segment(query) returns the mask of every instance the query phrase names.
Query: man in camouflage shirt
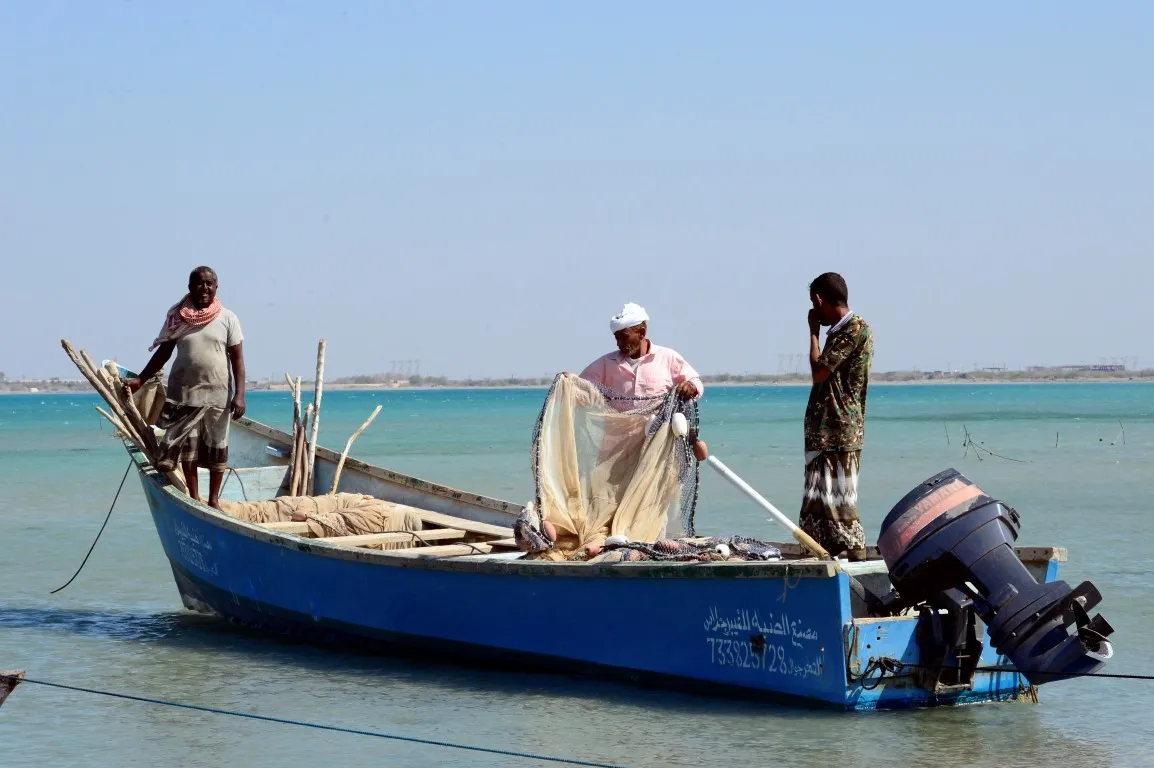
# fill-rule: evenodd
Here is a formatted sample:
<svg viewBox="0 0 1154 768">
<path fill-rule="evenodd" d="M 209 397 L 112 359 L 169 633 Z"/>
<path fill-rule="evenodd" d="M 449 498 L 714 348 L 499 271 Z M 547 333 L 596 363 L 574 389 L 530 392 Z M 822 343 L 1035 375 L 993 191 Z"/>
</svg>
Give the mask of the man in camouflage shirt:
<svg viewBox="0 0 1154 768">
<path fill-rule="evenodd" d="M 810 359 L 813 383 L 805 415 L 805 491 L 798 525 L 833 555 L 843 554 L 851 560 L 865 560 L 865 535 L 857 513 L 858 474 L 863 443 L 867 389 L 874 348 L 871 329 L 865 321 L 849 309 L 847 284 L 840 275 L 830 272 L 821 275 L 809 285 L 812 308 L 809 313 Z M 821 326 L 829 326 L 824 349 L 820 345 Z"/>
</svg>

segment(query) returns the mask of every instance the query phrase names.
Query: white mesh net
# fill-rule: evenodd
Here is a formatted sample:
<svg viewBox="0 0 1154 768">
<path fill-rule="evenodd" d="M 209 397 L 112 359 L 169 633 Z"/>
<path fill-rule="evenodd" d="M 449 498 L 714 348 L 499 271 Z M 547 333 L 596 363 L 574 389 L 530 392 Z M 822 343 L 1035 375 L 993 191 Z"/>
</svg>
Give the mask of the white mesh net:
<svg viewBox="0 0 1154 768">
<path fill-rule="evenodd" d="M 643 398 L 622 396 L 571 374 L 560 374 L 555 380 L 546 399 L 534 434 L 533 461 L 536 495 L 529 514 L 530 524 L 518 526 L 518 535 L 531 539 L 552 527 L 556 540 L 527 546 L 538 558 L 567 559 L 592 545 L 600 547 L 608 536 L 624 536 L 633 541 L 650 542 L 669 537 L 692 536 L 699 469 L 691 448 L 698 426 L 697 403 L 685 400 L 673 392 L 663 396 Z M 685 414 L 689 428 L 689 437 L 674 436 L 669 422 L 676 411 Z"/>
</svg>

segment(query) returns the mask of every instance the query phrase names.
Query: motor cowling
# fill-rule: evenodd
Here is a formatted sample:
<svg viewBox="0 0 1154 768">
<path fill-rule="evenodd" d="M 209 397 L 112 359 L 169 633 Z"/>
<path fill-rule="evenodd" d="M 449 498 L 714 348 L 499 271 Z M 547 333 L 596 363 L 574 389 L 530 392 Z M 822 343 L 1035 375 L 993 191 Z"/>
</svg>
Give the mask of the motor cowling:
<svg viewBox="0 0 1154 768">
<path fill-rule="evenodd" d="M 878 545 L 901 603 L 911 606 L 930 601 L 953 589 L 969 595 L 980 618 L 987 626 L 992 645 L 1034 684 L 1095 672 L 1113 655 L 1108 637 L 1114 630 L 1101 614 L 1091 618 L 1088 612 L 1101 602 L 1100 592 L 1088 581 L 1073 589 L 1064 581 L 1038 584 L 1012 548 L 1021 527 L 1017 511 L 994 499 L 958 471 L 949 468 L 914 488 L 890 511 L 882 525 Z"/>
</svg>

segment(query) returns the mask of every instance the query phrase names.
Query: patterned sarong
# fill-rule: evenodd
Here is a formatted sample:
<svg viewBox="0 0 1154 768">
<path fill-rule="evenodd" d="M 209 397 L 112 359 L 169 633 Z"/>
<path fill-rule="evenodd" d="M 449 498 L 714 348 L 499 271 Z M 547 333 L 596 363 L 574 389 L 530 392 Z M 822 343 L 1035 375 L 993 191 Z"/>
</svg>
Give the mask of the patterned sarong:
<svg viewBox="0 0 1154 768">
<path fill-rule="evenodd" d="M 157 425 L 166 432 L 159 442 L 159 456 L 157 468 L 161 473 L 174 470 L 178 461 L 182 464 L 192 464 L 205 467 L 211 472 L 225 472 L 228 467 L 228 436 L 231 414 L 229 409 L 203 406 L 184 405 L 167 400 Z"/>
<path fill-rule="evenodd" d="M 850 559 L 865 559 L 865 535 L 857 511 L 857 490 L 861 450 L 851 451 L 814 451 L 806 453 L 805 478 L 805 489 L 798 526 L 811 536 L 832 555 L 847 553 Z"/>
</svg>

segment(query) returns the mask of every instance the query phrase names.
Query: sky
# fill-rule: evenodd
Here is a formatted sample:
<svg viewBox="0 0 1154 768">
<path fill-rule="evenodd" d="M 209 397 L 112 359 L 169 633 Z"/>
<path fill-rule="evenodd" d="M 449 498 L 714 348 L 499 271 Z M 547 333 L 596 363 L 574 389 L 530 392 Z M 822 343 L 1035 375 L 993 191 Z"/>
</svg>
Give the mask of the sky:
<svg viewBox="0 0 1154 768">
<path fill-rule="evenodd" d="M 608 320 L 629 300 L 647 308 L 653 341 L 677 349 L 702 373 L 777 373 L 785 356 L 807 353 L 808 281 L 830 269 L 847 278 L 851 307 L 875 329 L 875 371 L 1083 363 L 1124 356 L 1154 368 L 1148 320 L 1154 261 L 1154 4 L 1148 2 L 852 3 L 500 0 L 146 3 L 0 0 L 0 370 L 10 376 L 76 376 L 59 339 L 140 369 L 168 308 L 184 294 L 191 267 L 210 264 L 220 275 L 220 298 L 242 321 L 250 377 L 312 374 L 318 338 L 327 339 L 326 376 L 389 371 L 393 360 L 420 359 L 422 374 L 458 377 L 552 376 L 613 349 Z"/>
</svg>

